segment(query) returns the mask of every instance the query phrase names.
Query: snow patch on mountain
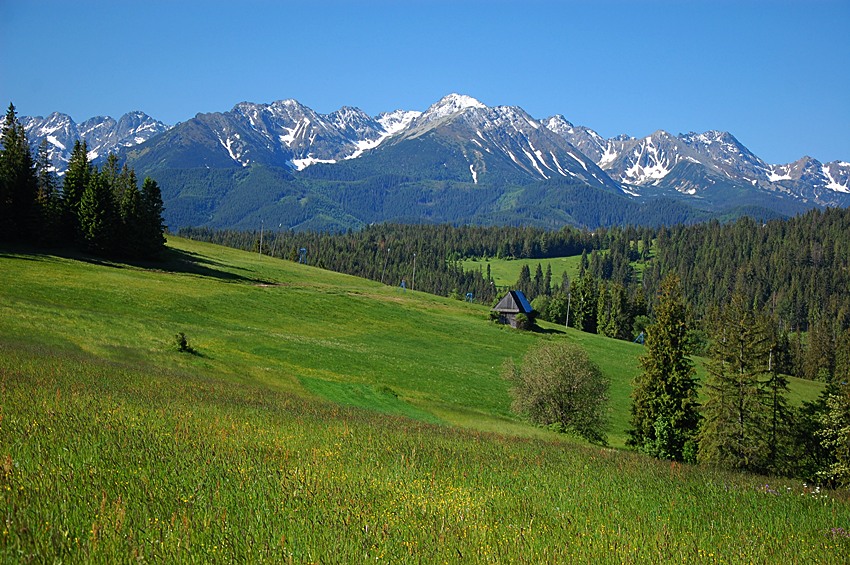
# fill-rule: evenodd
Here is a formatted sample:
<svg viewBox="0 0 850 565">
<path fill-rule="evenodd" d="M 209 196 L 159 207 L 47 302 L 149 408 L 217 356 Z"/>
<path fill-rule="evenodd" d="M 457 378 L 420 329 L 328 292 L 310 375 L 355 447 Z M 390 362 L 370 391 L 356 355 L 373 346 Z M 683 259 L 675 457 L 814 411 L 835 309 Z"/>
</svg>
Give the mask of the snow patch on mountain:
<svg viewBox="0 0 850 565">
<path fill-rule="evenodd" d="M 482 109 L 488 108 L 483 103 L 470 96 L 453 93 L 446 96 L 431 106 L 420 116 L 414 121 L 417 123 L 423 123 L 440 120 L 464 111 L 471 108 Z"/>
<path fill-rule="evenodd" d="M 422 112 L 414 111 L 397 110 L 393 112 L 380 114 L 376 119 L 388 136 L 394 135 L 408 128 L 412 122 L 422 114 Z"/>
</svg>

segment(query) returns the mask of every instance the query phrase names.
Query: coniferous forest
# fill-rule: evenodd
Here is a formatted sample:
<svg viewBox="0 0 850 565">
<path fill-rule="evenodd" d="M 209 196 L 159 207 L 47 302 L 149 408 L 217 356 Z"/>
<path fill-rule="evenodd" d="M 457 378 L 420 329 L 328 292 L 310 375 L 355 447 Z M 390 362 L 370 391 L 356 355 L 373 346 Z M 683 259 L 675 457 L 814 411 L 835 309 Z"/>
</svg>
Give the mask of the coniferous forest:
<svg viewBox="0 0 850 565">
<path fill-rule="evenodd" d="M 140 189 L 134 171 L 126 166 L 120 166 L 117 156 L 110 154 L 100 169 L 90 164 L 85 142 L 74 145 L 68 168 L 60 184 L 49 159 L 47 141 L 43 141 L 34 157 L 31 153 L 24 129 L 18 120 L 14 106 L 10 105 L 3 125 L 2 148 L 0 152 L 0 241 L 24 243 L 38 247 L 72 247 L 99 256 L 124 259 L 153 257 L 164 248 L 163 202 L 159 187 L 153 179 L 145 178 Z"/>
</svg>

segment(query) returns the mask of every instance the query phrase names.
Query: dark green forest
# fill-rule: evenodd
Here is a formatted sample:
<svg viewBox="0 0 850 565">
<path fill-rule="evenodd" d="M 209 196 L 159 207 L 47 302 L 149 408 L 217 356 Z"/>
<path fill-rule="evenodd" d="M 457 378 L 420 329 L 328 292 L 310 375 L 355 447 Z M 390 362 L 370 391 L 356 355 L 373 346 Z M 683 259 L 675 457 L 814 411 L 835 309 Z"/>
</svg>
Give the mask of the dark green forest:
<svg viewBox="0 0 850 565">
<path fill-rule="evenodd" d="M 10 104 L 3 126 L 2 145 L 0 152 L 0 242 L 15 242 L 44 248 L 74 248 L 100 256 L 123 259 L 153 257 L 164 248 L 163 202 L 158 184 L 152 178 L 145 178 L 140 189 L 133 169 L 120 165 L 117 156 L 110 154 L 100 169 L 90 164 L 85 143 L 75 142 L 67 170 L 61 184 L 49 160 L 47 141 L 42 141 L 35 157 L 31 153 L 24 129 L 17 118 L 14 106 Z"/>
</svg>

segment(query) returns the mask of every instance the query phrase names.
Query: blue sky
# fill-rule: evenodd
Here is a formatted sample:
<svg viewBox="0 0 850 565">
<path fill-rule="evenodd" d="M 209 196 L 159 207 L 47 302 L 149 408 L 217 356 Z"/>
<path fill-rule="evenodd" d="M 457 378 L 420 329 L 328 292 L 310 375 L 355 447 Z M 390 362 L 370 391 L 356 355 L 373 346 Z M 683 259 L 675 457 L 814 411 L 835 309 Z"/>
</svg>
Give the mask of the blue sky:
<svg viewBox="0 0 850 565">
<path fill-rule="evenodd" d="M 728 131 L 769 163 L 786 163 L 808 154 L 822 161 L 850 160 L 850 1 L 687 0 L 477 1 L 371 0 L 326 1 L 62 0 L 0 0 L 0 104 L 15 103 L 20 115 L 46 115 L 55 110 L 69 114 L 78 122 L 96 115 L 118 116 L 136 109 L 169 123 L 187 120 L 199 112 L 227 111 L 240 101 L 265 103 L 292 97 L 323 114 L 349 104 L 373 114 L 400 108 L 422 110 L 451 91 L 471 95 L 488 105 L 518 105 L 539 119 L 558 113 L 607 137 L 623 133 L 641 137 L 661 128 L 674 134 L 715 129 Z"/>
</svg>

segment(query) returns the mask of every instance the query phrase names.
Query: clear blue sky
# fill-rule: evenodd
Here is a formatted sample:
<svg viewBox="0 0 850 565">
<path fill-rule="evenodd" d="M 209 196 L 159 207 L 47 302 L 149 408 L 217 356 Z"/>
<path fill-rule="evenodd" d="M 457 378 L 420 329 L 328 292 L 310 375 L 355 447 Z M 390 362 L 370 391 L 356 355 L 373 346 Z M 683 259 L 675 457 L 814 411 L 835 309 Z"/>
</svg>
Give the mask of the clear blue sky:
<svg viewBox="0 0 850 565">
<path fill-rule="evenodd" d="M 712 129 L 727 130 L 769 163 L 787 163 L 807 154 L 824 161 L 850 160 L 850 0 L 744 0 L 420 1 L 414 0 L 282 1 L 108 0 L 0 0 L 0 104 L 15 103 L 20 115 L 46 115 L 55 110 L 69 114 L 78 122 L 96 115 L 118 116 L 136 109 L 171 124 L 191 118 L 198 112 L 227 111 L 240 101 L 266 103 L 291 97 L 324 114 L 347 104 L 374 114 L 399 108 L 422 110 L 449 92 L 472 95 L 488 105 L 519 105 L 538 119 L 560 113 L 574 123 L 589 126 L 607 138 L 622 133 L 640 137 L 662 128 L 674 134 Z"/>
</svg>

